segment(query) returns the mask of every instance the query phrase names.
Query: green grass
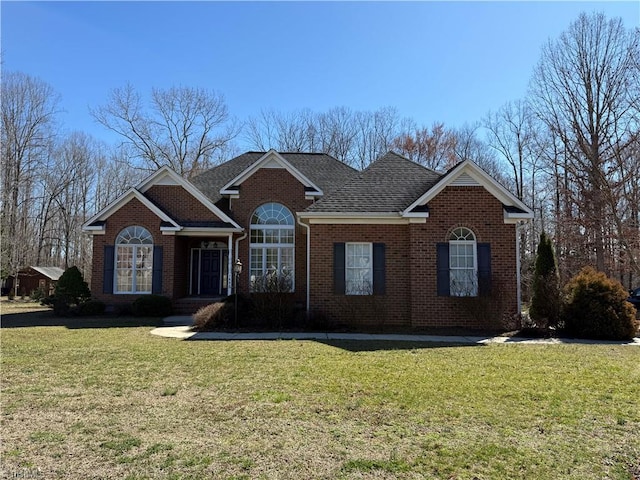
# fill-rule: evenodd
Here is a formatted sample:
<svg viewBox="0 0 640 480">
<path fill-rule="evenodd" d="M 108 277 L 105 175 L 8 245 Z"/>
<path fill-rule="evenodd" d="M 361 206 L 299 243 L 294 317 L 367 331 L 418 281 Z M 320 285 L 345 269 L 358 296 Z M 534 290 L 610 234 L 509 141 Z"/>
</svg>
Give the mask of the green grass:
<svg viewBox="0 0 640 480">
<path fill-rule="evenodd" d="M 214 478 L 463 479 L 633 479 L 640 471 L 640 348 L 606 345 L 517 345 L 455 346 L 423 344 L 289 341 L 187 342 L 150 336 L 149 327 L 99 328 L 99 320 L 92 328 L 36 327 L 2 329 L 2 475 L 37 469 L 43 478 Z"/>
</svg>

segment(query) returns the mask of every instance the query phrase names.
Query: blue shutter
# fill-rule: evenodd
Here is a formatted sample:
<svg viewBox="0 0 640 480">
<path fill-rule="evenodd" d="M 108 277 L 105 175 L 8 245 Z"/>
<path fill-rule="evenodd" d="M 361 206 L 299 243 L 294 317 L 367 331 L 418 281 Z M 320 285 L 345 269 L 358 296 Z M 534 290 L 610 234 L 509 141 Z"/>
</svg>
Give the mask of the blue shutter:
<svg viewBox="0 0 640 480">
<path fill-rule="evenodd" d="M 108 294 L 114 293 L 114 252 L 115 250 L 113 245 L 104 245 L 103 268 L 103 293 Z"/>
<path fill-rule="evenodd" d="M 373 295 L 384 295 L 386 290 L 385 265 L 385 243 L 373 243 Z"/>
<path fill-rule="evenodd" d="M 437 243 L 436 247 L 437 249 L 436 253 L 437 269 L 437 296 L 450 296 L 450 277 L 449 254 L 449 243 Z"/>
<path fill-rule="evenodd" d="M 478 278 L 479 296 L 486 296 L 490 295 L 491 289 L 491 248 L 489 243 L 477 243 L 478 267 Z"/>
<path fill-rule="evenodd" d="M 163 246 L 154 246 L 153 251 L 153 262 L 152 285 L 152 294 L 162 294 L 162 284 L 163 262 Z"/>
<path fill-rule="evenodd" d="M 345 270 L 345 243 L 334 243 L 333 250 L 333 263 L 334 267 L 333 271 L 334 277 L 334 294 L 345 294 L 346 289 Z"/>
</svg>

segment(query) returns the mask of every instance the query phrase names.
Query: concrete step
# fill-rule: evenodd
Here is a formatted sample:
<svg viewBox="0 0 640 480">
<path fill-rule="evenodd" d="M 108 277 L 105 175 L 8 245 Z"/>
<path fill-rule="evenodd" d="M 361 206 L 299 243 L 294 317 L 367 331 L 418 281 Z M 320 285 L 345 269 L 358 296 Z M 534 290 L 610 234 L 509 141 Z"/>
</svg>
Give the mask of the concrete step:
<svg viewBox="0 0 640 480">
<path fill-rule="evenodd" d="M 173 301 L 173 307 L 174 315 L 191 315 L 197 312 L 201 308 L 212 303 L 219 301 L 222 297 L 211 297 L 207 298 L 199 297 L 186 297 Z"/>
</svg>

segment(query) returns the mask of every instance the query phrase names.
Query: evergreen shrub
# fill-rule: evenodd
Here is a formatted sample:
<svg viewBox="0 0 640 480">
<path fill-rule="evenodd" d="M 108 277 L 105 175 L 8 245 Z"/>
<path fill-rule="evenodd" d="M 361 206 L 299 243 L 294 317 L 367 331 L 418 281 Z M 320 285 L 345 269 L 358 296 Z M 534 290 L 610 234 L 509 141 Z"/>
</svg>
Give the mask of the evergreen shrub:
<svg viewBox="0 0 640 480">
<path fill-rule="evenodd" d="M 593 267 L 585 267 L 566 284 L 565 291 L 567 296 L 563 311 L 563 315 L 566 332 L 571 335 L 581 338 L 617 340 L 628 340 L 634 337 L 638 331 L 638 323 L 635 318 L 635 311 L 632 305 L 626 301 L 628 293 L 618 281 L 608 278 L 604 273 L 596 271 Z"/>
<path fill-rule="evenodd" d="M 558 267 L 554 250 L 550 238 L 543 232 L 540 236 L 540 241 L 537 250 L 535 265 L 533 284 L 533 292 L 529 312 L 530 317 L 534 322 L 536 327 L 542 330 L 546 330 L 557 327 L 560 321 L 561 308 L 562 300 Z"/>
</svg>

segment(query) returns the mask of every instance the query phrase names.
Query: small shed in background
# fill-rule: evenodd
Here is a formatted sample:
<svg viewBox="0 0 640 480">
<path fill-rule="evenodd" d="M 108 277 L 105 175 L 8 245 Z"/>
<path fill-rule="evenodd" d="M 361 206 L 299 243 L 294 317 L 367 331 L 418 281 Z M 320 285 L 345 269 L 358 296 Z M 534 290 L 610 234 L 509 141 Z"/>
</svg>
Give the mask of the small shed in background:
<svg viewBox="0 0 640 480">
<path fill-rule="evenodd" d="M 17 293 L 16 290 L 16 276 L 9 276 L 6 280 L 3 290 L 3 294 L 7 294 L 10 292 L 15 292 L 19 295 L 23 295 L 27 296 L 37 289 L 41 289 L 45 296 L 52 294 L 57 281 L 64 272 L 63 268 L 55 267 L 30 266 L 19 271 L 17 275 Z"/>
</svg>

